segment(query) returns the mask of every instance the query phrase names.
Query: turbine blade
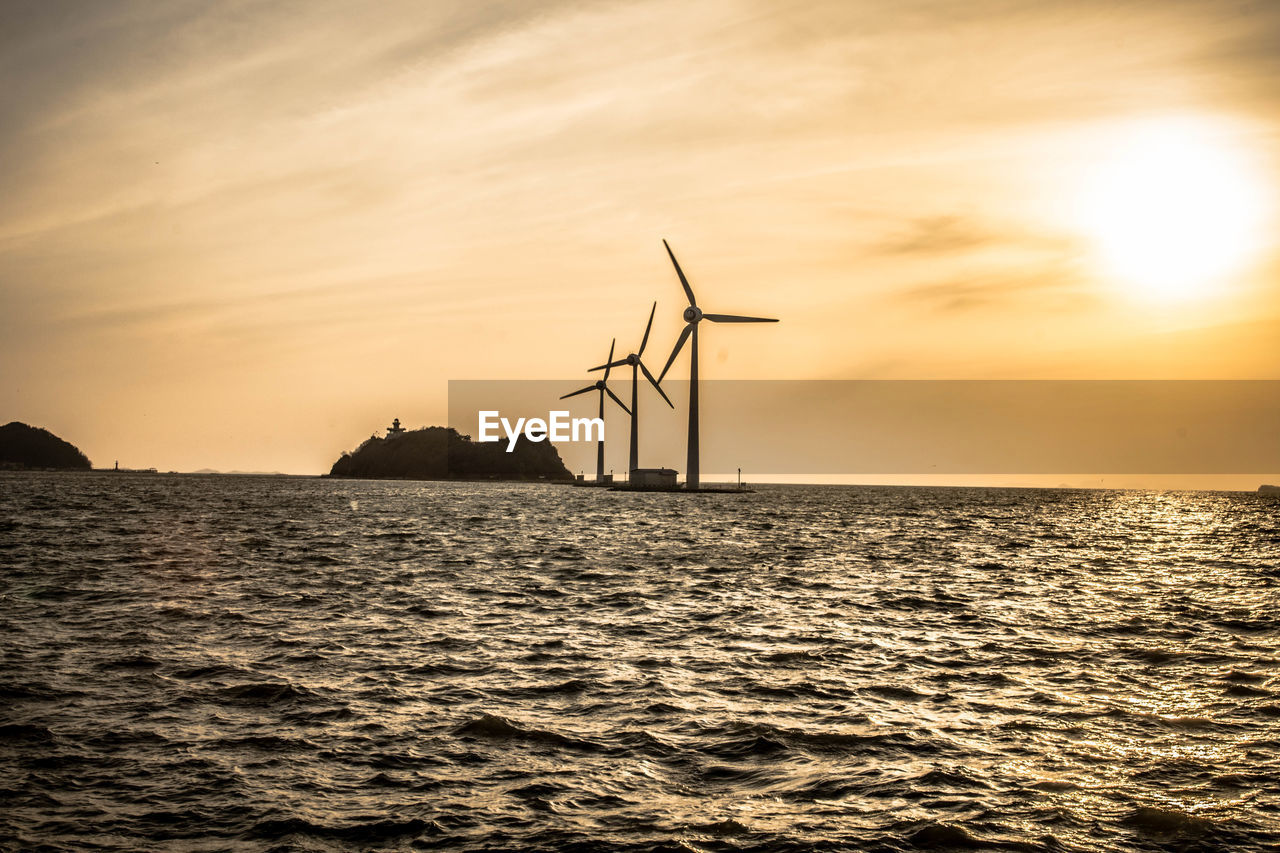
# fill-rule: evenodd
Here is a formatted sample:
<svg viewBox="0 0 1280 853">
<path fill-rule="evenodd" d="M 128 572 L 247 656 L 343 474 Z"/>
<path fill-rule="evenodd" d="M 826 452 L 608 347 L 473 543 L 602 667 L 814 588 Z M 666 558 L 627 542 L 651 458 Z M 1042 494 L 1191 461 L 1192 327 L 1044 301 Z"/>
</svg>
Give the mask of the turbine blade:
<svg viewBox="0 0 1280 853">
<path fill-rule="evenodd" d="M 703 314 L 703 318 L 718 323 L 740 323 L 763 322 L 780 322 L 776 319 L 717 314 Z"/>
<path fill-rule="evenodd" d="M 639 349 L 636 353 L 637 357 L 642 356 L 647 342 L 656 310 L 656 300 L 653 305 L 646 329 Z"/>
<path fill-rule="evenodd" d="M 664 238 L 663 243 L 676 270 L 680 281 L 689 301 L 690 306 L 696 306 L 696 301 L 692 290 L 680 266 L 665 239 Z"/>
<path fill-rule="evenodd" d="M 562 396 L 558 399 L 565 399 L 582 394 L 595 390 L 596 390 L 596 386 L 594 384 Z"/>
<path fill-rule="evenodd" d="M 671 408 L 675 408 L 673 404 L 648 369 L 641 361 L 639 367 L 649 381 Z"/>
<path fill-rule="evenodd" d="M 611 345 L 607 362 L 606 361 L 605 372 L 603 377 L 603 381 L 607 381 L 609 373 L 609 363 L 613 362 L 614 347 L 616 343 L 616 338 L 611 340 Z"/>
<path fill-rule="evenodd" d="M 673 349 L 669 358 L 659 376 L 658 383 L 660 384 L 666 373 L 677 356 L 685 342 L 691 333 L 693 328 L 693 324 L 686 324 Z"/>
<path fill-rule="evenodd" d="M 611 390 L 606 387 L 604 390 L 613 401 L 619 406 L 629 415 L 632 414 L 630 410 Z"/>
<path fill-rule="evenodd" d="M 627 359 L 622 359 L 620 360 L 612 361 L 606 364 L 594 367 L 588 369 L 588 372 L 592 372 L 596 371 L 609 369 L 627 364 L 628 363 Z"/>
</svg>

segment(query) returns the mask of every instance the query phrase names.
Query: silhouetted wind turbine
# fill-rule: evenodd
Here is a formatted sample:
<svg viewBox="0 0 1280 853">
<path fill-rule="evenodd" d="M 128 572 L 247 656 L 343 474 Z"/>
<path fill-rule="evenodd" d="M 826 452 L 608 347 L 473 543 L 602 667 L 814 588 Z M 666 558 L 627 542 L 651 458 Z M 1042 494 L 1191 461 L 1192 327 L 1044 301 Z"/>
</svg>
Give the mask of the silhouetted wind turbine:
<svg viewBox="0 0 1280 853">
<path fill-rule="evenodd" d="M 664 239 L 663 243 L 674 266 L 689 303 L 683 314 L 686 323 L 658 380 L 662 380 L 688 338 L 692 336 L 690 368 L 689 418 L 687 454 L 686 489 L 697 490 L 700 484 L 699 465 L 698 382 L 698 324 L 704 319 L 717 323 L 740 323 L 779 322 L 776 319 L 705 313 L 697 306 L 694 294 L 670 247 Z"/>
<path fill-rule="evenodd" d="M 591 368 L 591 371 L 603 370 L 607 372 L 610 368 L 629 364 L 632 369 L 631 404 L 631 418 L 629 472 L 634 471 L 639 467 L 638 456 L 638 371 L 642 371 L 648 380 L 672 409 L 674 406 L 646 366 L 642 362 L 641 357 L 647 343 L 656 308 L 655 301 L 639 349 L 620 360 L 612 361 L 600 366 Z"/>
<path fill-rule="evenodd" d="M 602 378 L 589 386 L 562 396 L 560 399 L 565 399 L 595 390 L 599 391 L 599 417 L 603 423 L 604 415 L 604 398 L 606 394 L 620 407 L 630 415 L 631 411 L 627 407 L 606 385 L 610 370 L 606 369 Z M 602 431 L 597 443 L 597 469 L 596 482 L 603 482 L 604 476 L 604 443 Z M 616 338 L 611 343 L 608 360 L 612 362 Z"/>
</svg>

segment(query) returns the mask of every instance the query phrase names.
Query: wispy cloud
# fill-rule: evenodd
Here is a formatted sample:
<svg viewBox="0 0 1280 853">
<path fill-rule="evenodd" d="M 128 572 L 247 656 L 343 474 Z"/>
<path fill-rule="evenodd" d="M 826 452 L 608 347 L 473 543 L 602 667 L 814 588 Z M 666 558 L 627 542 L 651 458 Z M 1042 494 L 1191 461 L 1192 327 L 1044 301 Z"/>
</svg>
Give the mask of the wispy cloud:
<svg viewBox="0 0 1280 853">
<path fill-rule="evenodd" d="M 982 310 L 1034 310 L 1038 312 L 1077 311 L 1094 305 L 1097 297 L 1085 287 L 1085 280 L 1078 270 L 1067 267 L 1045 267 L 1037 269 L 985 273 L 915 285 L 901 292 L 899 298 L 904 302 L 920 304 L 935 312 L 952 313 Z"/>
<path fill-rule="evenodd" d="M 981 229 L 970 219 L 954 215 L 939 215 L 912 219 L 904 231 L 885 240 L 879 247 L 880 251 L 893 255 L 945 254 L 987 246 L 1006 238 L 994 231 Z"/>
</svg>

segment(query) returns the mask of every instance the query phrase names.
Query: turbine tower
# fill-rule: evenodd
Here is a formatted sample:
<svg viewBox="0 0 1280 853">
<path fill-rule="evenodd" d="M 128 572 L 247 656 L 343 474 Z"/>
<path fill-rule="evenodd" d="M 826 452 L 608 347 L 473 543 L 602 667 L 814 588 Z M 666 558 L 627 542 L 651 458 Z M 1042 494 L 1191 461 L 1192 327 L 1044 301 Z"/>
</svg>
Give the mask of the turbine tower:
<svg viewBox="0 0 1280 853">
<path fill-rule="evenodd" d="M 687 455 L 686 490 L 697 490 L 700 484 L 699 465 L 698 380 L 698 324 L 704 319 L 717 323 L 744 323 L 779 322 L 775 319 L 704 313 L 697 305 L 694 293 L 669 246 L 664 238 L 664 246 L 674 266 L 689 303 L 682 313 L 686 323 L 658 380 L 660 384 L 688 338 L 692 337 L 690 365 L 689 415 Z"/>
<path fill-rule="evenodd" d="M 626 406 L 606 385 L 610 370 L 606 369 L 602 378 L 594 383 L 576 391 L 564 395 L 559 399 L 565 399 L 595 390 L 599 392 L 599 417 L 603 424 L 604 416 L 604 399 L 606 394 L 620 407 L 629 414 L 631 413 Z M 596 483 L 604 483 L 604 442 L 602 429 L 601 436 L 597 442 L 597 466 Z M 611 343 L 608 360 L 612 362 L 616 338 Z"/>
<path fill-rule="evenodd" d="M 638 460 L 638 371 L 642 371 L 644 375 L 667 403 L 674 408 L 672 403 L 641 359 L 642 354 L 646 346 L 656 309 L 656 302 L 654 302 L 639 349 L 616 361 L 611 361 L 603 365 L 591 368 L 590 371 L 605 370 L 606 374 L 610 368 L 629 365 L 632 369 L 631 404 L 630 416 L 631 420 L 629 466 L 629 475 L 639 467 Z"/>
</svg>

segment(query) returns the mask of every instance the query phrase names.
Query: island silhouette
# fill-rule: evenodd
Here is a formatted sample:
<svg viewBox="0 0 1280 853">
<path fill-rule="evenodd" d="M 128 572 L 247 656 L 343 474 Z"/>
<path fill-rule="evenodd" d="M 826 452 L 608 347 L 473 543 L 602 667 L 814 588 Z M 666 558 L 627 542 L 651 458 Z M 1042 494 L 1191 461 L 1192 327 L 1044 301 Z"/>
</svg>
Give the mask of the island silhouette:
<svg viewBox="0 0 1280 853">
<path fill-rule="evenodd" d="M 511 452 L 507 452 L 507 442 L 477 442 L 449 427 L 432 426 L 414 430 L 401 430 L 397 424 L 386 437 L 372 436 L 352 452 L 345 452 L 333 465 L 327 476 L 353 478 L 495 480 L 573 480 L 571 475 L 551 442 L 531 442 L 520 438 Z"/>
<path fill-rule="evenodd" d="M 75 446 L 44 429 L 15 421 L 0 427 L 0 468 L 13 469 L 57 469 L 88 470 L 92 467 L 86 455 Z"/>
</svg>

